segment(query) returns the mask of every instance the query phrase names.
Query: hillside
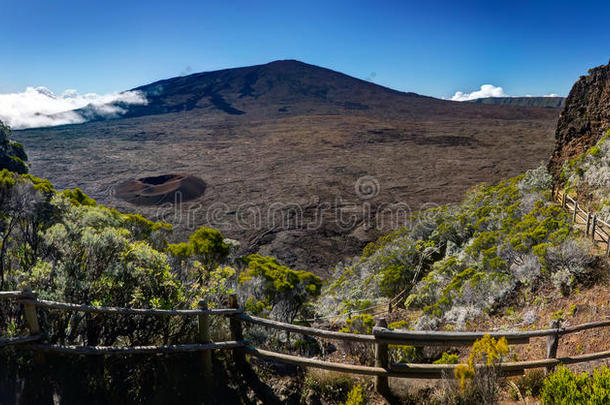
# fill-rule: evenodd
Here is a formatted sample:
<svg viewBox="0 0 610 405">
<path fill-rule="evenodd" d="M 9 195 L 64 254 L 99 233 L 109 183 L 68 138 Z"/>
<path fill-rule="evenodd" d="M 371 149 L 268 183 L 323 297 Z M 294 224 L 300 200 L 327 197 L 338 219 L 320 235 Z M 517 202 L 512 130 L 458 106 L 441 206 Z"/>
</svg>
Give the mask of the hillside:
<svg viewBox="0 0 610 405">
<path fill-rule="evenodd" d="M 68 126 L 15 131 L 14 138 L 23 143 L 29 155 L 33 173 L 51 180 L 59 189 L 78 187 L 101 203 L 175 224 L 175 239 L 183 238 L 204 223 L 241 242 L 242 252 L 259 252 L 277 257 L 292 266 L 325 274 L 335 263 L 359 254 L 364 245 L 403 223 L 400 218 L 382 220 L 375 212 L 398 202 L 397 214 L 458 200 L 473 185 L 514 176 L 545 161 L 552 149 L 552 136 L 559 110 L 453 102 L 396 91 L 329 70 L 295 61 L 279 61 L 263 65 L 196 74 L 161 81 L 136 88 L 146 93 L 149 103 L 145 106 L 131 106 L 123 118 Z M 204 194 L 175 208 L 168 200 L 157 206 L 132 204 L 115 196 L 116 185 L 140 179 L 190 174 L 201 179 L 206 185 Z M 373 185 L 369 194 L 356 193 L 355 185 Z"/>
<path fill-rule="evenodd" d="M 524 106 L 539 107 L 558 108 L 564 107 L 565 97 L 485 97 L 467 101 L 471 103 L 499 105 Z"/>
</svg>

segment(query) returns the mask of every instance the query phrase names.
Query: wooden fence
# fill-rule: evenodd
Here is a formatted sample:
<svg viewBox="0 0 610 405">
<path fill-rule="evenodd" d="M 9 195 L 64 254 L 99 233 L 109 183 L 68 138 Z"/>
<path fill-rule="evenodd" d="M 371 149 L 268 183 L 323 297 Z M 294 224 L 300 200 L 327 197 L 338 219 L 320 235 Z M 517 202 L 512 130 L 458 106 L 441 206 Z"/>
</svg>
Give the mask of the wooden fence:
<svg viewBox="0 0 610 405">
<path fill-rule="evenodd" d="M 581 208 L 576 200 L 572 198 L 562 191 L 556 191 L 555 196 L 556 200 L 560 203 L 562 207 L 570 212 L 572 216 L 572 222 L 575 226 L 582 225 L 586 236 L 590 236 L 594 244 L 600 243 L 605 246 L 605 252 L 606 256 L 610 256 L 610 225 L 593 214 Z"/>
<path fill-rule="evenodd" d="M 557 357 L 557 349 L 561 336 L 585 330 L 610 326 L 610 320 L 594 322 L 563 328 L 554 320 L 549 329 L 525 331 L 489 332 L 410 331 L 388 329 L 385 318 L 378 318 L 372 334 L 352 334 L 284 323 L 249 315 L 238 305 L 237 297 L 233 295 L 229 300 L 229 309 L 208 309 L 205 302 L 200 302 L 197 310 L 170 310 L 103 307 L 56 302 L 36 298 L 37 294 L 30 291 L 1 291 L 0 299 L 13 299 L 22 305 L 23 313 L 29 329 L 29 335 L 0 339 L 0 346 L 15 345 L 31 350 L 90 355 L 127 355 L 147 353 L 201 352 L 201 360 L 204 379 L 210 381 L 212 377 L 211 350 L 232 350 L 235 363 L 239 366 L 246 366 L 246 355 L 269 360 L 353 374 L 375 376 L 377 390 L 383 395 L 389 395 L 388 377 L 407 378 L 428 378 L 437 379 L 445 376 L 452 377 L 456 364 L 432 364 L 390 363 L 387 345 L 436 346 L 469 346 L 486 334 L 496 338 L 505 337 L 509 344 L 528 344 L 531 338 L 547 337 L 546 359 L 503 363 L 498 367 L 505 376 L 523 374 L 526 369 L 537 368 L 551 369 L 558 364 L 580 363 L 610 357 L 610 350 L 568 357 Z M 156 346 L 71 346 L 46 343 L 38 321 L 37 308 L 63 311 L 146 316 L 198 316 L 198 342 L 191 344 Z M 253 347 L 243 336 L 242 324 L 254 324 L 264 327 L 327 339 L 370 344 L 375 347 L 375 366 L 367 366 L 339 363 L 274 352 Z M 209 315 L 228 317 L 232 341 L 211 342 L 209 330 Z"/>
</svg>

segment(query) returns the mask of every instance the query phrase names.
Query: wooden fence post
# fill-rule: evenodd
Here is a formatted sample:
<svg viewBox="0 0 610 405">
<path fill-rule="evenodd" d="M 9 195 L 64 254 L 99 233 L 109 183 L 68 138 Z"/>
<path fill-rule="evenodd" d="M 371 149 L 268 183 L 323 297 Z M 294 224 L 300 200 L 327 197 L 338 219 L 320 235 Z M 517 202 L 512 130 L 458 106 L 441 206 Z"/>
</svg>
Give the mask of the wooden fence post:
<svg viewBox="0 0 610 405">
<path fill-rule="evenodd" d="M 562 208 L 566 208 L 567 201 L 566 200 L 566 194 L 565 191 L 562 195 Z"/>
<path fill-rule="evenodd" d="M 32 292 L 31 290 L 24 290 L 23 295 L 25 299 L 22 302 L 24 309 L 24 313 L 28 326 L 31 335 L 36 335 L 40 334 L 40 328 L 37 315 L 35 302 L 37 298 L 37 294 Z"/>
<path fill-rule="evenodd" d="M 585 235 L 588 235 L 590 230 L 591 220 L 592 216 L 591 213 L 587 213 L 586 227 L 585 231 Z"/>
<path fill-rule="evenodd" d="M 202 372 L 203 377 L 206 384 L 210 384 L 212 381 L 212 355 L 211 350 L 205 350 L 201 352 Z M 209 314 L 200 314 L 198 317 L 199 343 L 202 344 L 210 343 L 209 318 Z M 197 307 L 201 310 L 208 310 L 208 303 L 204 300 L 200 300 Z"/>
<path fill-rule="evenodd" d="M 591 234 L 593 243 L 595 244 L 595 235 L 597 219 L 596 215 L 593 215 L 592 217 Z"/>
<path fill-rule="evenodd" d="M 560 323 L 559 318 L 551 321 L 550 325 L 550 329 L 555 329 L 556 333 L 547 337 L 546 356 L 547 359 L 553 359 L 557 358 L 557 353 L 559 341 L 559 331 Z M 547 374 L 553 371 L 554 366 L 550 366 L 545 369 Z"/>
<path fill-rule="evenodd" d="M 230 316 L 229 320 L 229 324 L 232 340 L 237 341 L 244 341 L 241 322 L 234 316 Z M 244 351 L 240 349 L 233 349 L 233 358 L 236 365 L 240 368 L 245 367 L 246 363 Z M 229 295 L 229 308 L 235 309 L 239 308 L 237 296 L 236 294 Z"/>
<path fill-rule="evenodd" d="M 574 204 L 574 211 L 572 219 L 573 224 L 576 224 L 577 214 L 578 207 L 578 203 L 575 199 Z"/>
<path fill-rule="evenodd" d="M 375 366 L 381 368 L 388 369 L 389 363 L 388 348 L 388 344 L 384 343 L 376 342 L 375 345 Z M 387 397 L 390 393 L 388 381 L 388 376 L 376 376 L 375 387 L 376 391 L 383 396 Z M 382 317 L 377 319 L 376 326 L 382 328 L 387 328 L 387 323 L 385 318 Z"/>
</svg>

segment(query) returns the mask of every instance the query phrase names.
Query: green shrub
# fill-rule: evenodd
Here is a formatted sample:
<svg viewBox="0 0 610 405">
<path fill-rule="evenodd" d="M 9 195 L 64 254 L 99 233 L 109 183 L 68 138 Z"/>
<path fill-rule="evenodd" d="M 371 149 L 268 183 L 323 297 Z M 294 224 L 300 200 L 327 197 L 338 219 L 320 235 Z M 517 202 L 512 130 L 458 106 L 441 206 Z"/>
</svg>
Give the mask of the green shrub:
<svg viewBox="0 0 610 405">
<path fill-rule="evenodd" d="M 356 316 L 347 319 L 344 327 L 340 331 L 345 333 L 364 334 L 372 334 L 372 330 L 375 324 L 375 320 L 371 315 L 367 314 L 360 314 Z"/>
<path fill-rule="evenodd" d="M 29 165 L 26 163 L 28 159 L 26 154 L 22 145 L 10 139 L 11 133 L 11 129 L 0 121 L 0 169 L 6 169 L 12 172 L 20 174 L 26 174 L 29 170 Z"/>
<path fill-rule="evenodd" d="M 264 310 L 272 311 L 275 307 L 282 306 L 281 316 L 284 320 L 292 321 L 307 302 L 320 294 L 322 283 L 319 277 L 310 272 L 294 270 L 281 264 L 276 258 L 253 254 L 240 258 L 240 263 L 246 267 L 238 276 L 238 284 L 241 290 L 248 297 L 247 307 L 256 313 L 260 313 Z"/>
<path fill-rule="evenodd" d="M 54 213 L 62 221 L 50 222 L 38 233 L 41 239 L 38 253 L 33 255 L 35 260 L 33 266 L 16 266 L 12 268 L 11 283 L 18 288 L 30 288 L 37 291 L 42 298 L 68 302 L 105 306 L 170 309 L 188 307 L 188 298 L 184 286 L 171 271 L 166 254 L 153 248 L 150 243 L 134 237 L 125 218 L 114 210 L 101 206 L 73 204 L 66 194 L 59 193 L 50 200 Z M 78 312 L 66 318 L 62 313 L 51 312 L 42 322 L 49 341 L 66 338 L 69 342 L 86 340 L 92 344 L 103 343 L 111 346 L 121 337 L 129 342 L 159 342 L 179 333 L 188 322 L 177 319 L 164 320 L 131 318 L 120 322 L 100 317 L 86 319 Z M 62 336 L 69 326 L 70 333 L 68 337 Z"/>
<path fill-rule="evenodd" d="M 547 377 L 544 382 L 541 393 L 541 404 L 563 404 L 567 405 L 576 404 L 605 404 L 610 403 L 610 369 L 603 365 L 600 369 L 595 369 L 592 375 L 585 373 L 578 374 L 560 365 L 557 370 Z"/>
<path fill-rule="evenodd" d="M 375 323 L 374 318 L 368 314 L 361 314 L 347 319 L 344 327 L 339 331 L 344 333 L 365 334 L 371 334 Z M 348 355 L 357 359 L 362 364 L 371 363 L 374 357 L 374 350 L 372 345 L 364 343 L 345 341 L 341 342 L 341 346 Z"/>
<path fill-rule="evenodd" d="M 450 354 L 446 352 L 443 352 L 441 358 L 433 362 L 435 364 L 458 364 L 459 360 L 459 358 L 457 354 Z"/>
<path fill-rule="evenodd" d="M 403 363 L 407 363 L 416 361 L 421 356 L 423 347 L 418 347 L 407 345 L 389 345 L 389 354 L 391 362 Z M 409 326 L 409 322 L 405 320 L 393 322 L 388 325 L 388 329 L 407 329 Z"/>
<path fill-rule="evenodd" d="M 189 236 L 189 243 L 179 243 L 178 246 L 172 245 L 169 246 L 169 251 L 176 256 L 183 258 L 192 256 L 201 262 L 206 270 L 209 271 L 213 269 L 224 261 L 230 253 L 230 247 L 225 242 L 224 238 L 221 233 L 217 230 L 205 227 L 201 227 Z"/>
<path fill-rule="evenodd" d="M 96 201 L 88 196 L 79 188 L 65 190 L 61 193 L 68 198 L 73 205 L 82 205 L 93 206 L 97 205 Z"/>
<path fill-rule="evenodd" d="M 226 243 L 224 238 L 221 233 L 217 230 L 205 227 L 201 227 L 189 236 L 189 241 L 169 245 L 163 237 L 156 247 L 163 250 L 167 250 L 173 257 L 175 263 L 182 273 L 190 273 L 198 287 L 202 286 L 209 275 L 209 273 L 225 262 L 231 252 L 231 247 Z M 139 230 L 138 234 L 145 238 L 150 239 L 152 235 L 171 231 L 171 225 L 162 223 L 155 223 L 147 220 L 139 215 L 128 215 L 127 218 L 131 223 L 133 228 Z"/>
</svg>

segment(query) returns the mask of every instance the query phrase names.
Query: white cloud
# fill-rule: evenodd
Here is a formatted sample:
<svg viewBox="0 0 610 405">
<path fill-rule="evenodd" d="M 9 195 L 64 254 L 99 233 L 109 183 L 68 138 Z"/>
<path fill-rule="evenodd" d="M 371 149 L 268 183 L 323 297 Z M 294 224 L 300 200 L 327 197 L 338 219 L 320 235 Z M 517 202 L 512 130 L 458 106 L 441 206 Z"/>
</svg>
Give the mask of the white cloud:
<svg viewBox="0 0 610 405">
<path fill-rule="evenodd" d="M 71 89 L 65 90 L 61 95 L 57 96 L 46 87 L 28 87 L 25 91 L 18 93 L 0 94 L 0 120 L 15 129 L 52 126 L 85 122 L 87 119 L 73 110 L 85 107 L 92 113 L 106 117 L 114 117 L 124 113 L 124 109 L 117 105 L 113 104 L 118 102 L 126 104 L 147 104 L 146 97 L 140 92 L 132 91 L 99 95 L 94 93 L 80 94 L 75 90 Z"/>
<path fill-rule="evenodd" d="M 485 84 L 480 86 L 480 90 L 474 91 L 470 93 L 467 93 L 459 91 L 455 93 L 451 100 L 456 101 L 465 101 L 488 97 L 509 97 L 504 91 L 502 87 L 498 87 L 491 84 Z"/>
<path fill-rule="evenodd" d="M 551 94 L 545 95 L 542 97 L 561 97 L 557 94 L 553 93 Z"/>
</svg>

